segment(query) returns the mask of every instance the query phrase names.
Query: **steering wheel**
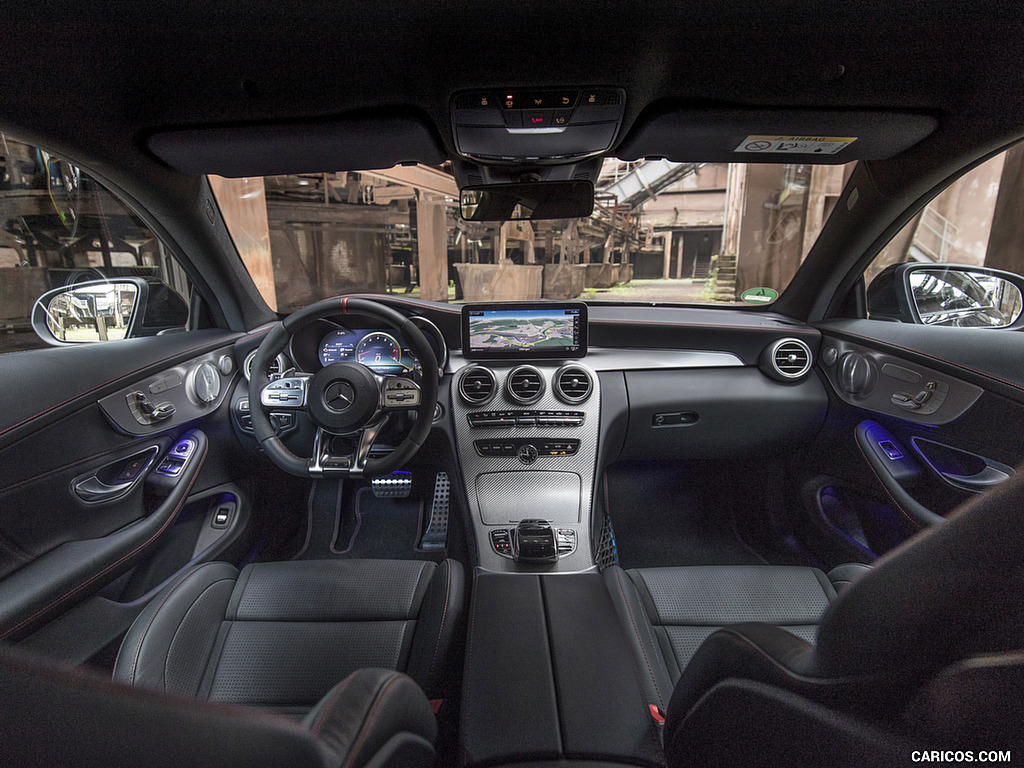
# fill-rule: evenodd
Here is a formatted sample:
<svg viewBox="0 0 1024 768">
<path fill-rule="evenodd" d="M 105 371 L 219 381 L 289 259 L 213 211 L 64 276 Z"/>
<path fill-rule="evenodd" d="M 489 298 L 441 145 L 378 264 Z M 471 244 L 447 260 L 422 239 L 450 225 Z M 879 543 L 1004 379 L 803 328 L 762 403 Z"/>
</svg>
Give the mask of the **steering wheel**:
<svg viewBox="0 0 1024 768">
<path fill-rule="evenodd" d="M 386 474 L 401 466 L 416 453 L 429 434 L 438 397 L 438 365 L 434 352 L 421 330 L 408 318 L 391 308 L 370 300 L 352 297 L 337 297 L 317 302 L 294 313 L 272 328 L 258 349 L 253 361 L 249 384 L 249 399 L 254 435 L 269 457 L 284 470 L 296 476 L 318 478 L 329 476 L 370 477 Z M 345 314 L 359 314 L 378 318 L 399 331 L 420 363 L 423 374 L 421 383 L 403 377 L 379 375 L 357 362 L 343 361 L 327 365 L 315 374 L 296 374 L 270 381 L 267 368 L 296 332 L 318 319 Z M 306 459 L 293 454 L 275 433 L 267 413 L 268 409 L 306 411 L 317 427 L 312 457 Z M 374 441 L 393 413 L 415 410 L 417 417 L 412 428 L 400 444 L 386 457 L 376 459 L 368 457 Z M 359 434 L 355 452 L 346 456 L 331 455 L 332 436 Z"/>
</svg>

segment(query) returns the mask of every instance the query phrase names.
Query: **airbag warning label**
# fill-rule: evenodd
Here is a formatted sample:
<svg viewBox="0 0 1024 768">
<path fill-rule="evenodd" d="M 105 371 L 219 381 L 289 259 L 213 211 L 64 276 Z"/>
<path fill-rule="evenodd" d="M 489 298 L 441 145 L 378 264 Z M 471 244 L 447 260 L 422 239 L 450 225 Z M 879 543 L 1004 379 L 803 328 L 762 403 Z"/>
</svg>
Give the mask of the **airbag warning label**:
<svg viewBox="0 0 1024 768">
<path fill-rule="evenodd" d="M 779 153 L 812 154 L 835 154 L 856 140 L 856 137 L 777 136 L 769 136 L 753 135 L 748 137 L 733 151 L 739 153 L 758 153 L 762 154 Z"/>
</svg>

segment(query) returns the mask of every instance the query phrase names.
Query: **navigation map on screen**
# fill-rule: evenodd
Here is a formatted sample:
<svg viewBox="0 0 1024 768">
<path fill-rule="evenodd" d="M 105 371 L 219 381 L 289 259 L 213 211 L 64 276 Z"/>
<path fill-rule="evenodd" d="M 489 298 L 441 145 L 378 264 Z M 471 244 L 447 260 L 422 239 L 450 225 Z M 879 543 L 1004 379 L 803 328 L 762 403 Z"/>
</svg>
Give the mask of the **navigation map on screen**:
<svg viewBox="0 0 1024 768">
<path fill-rule="evenodd" d="M 574 356 L 585 350 L 585 334 L 581 330 L 581 321 L 585 324 L 584 310 L 579 306 L 567 307 L 558 305 L 551 307 L 506 309 L 466 308 L 465 329 L 468 334 L 468 344 L 463 346 L 473 355 L 485 355 L 489 357 L 509 357 L 522 358 L 534 356 Z"/>
</svg>

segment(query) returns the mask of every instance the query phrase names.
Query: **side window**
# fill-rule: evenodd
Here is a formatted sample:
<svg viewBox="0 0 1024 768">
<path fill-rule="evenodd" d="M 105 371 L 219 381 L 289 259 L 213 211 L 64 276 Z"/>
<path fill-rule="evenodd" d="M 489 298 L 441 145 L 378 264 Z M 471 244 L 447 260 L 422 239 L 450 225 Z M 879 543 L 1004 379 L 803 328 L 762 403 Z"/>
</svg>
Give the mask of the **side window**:
<svg viewBox="0 0 1024 768">
<path fill-rule="evenodd" d="M 0 331 L 0 353 L 46 346 L 106 341 L 183 329 L 187 322 L 190 285 L 185 273 L 159 239 L 129 208 L 85 172 L 61 158 L 0 133 Z"/>
<path fill-rule="evenodd" d="M 975 168 L 938 195 L 888 243 L 865 272 L 869 318 L 882 320 L 944 326 L 996 328 L 1023 327 L 1024 265 L 1024 144 L 1020 144 Z"/>
</svg>

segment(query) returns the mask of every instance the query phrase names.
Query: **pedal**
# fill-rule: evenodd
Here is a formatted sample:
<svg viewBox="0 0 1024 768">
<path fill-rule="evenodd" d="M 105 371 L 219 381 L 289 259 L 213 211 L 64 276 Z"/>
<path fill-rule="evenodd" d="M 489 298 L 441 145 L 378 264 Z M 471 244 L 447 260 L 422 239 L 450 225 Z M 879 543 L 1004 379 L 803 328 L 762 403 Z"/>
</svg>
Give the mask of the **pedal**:
<svg viewBox="0 0 1024 768">
<path fill-rule="evenodd" d="M 371 479 L 371 489 L 376 498 L 405 498 L 409 496 L 412 488 L 412 476 L 410 471 L 397 471 L 384 476 Z"/>
<path fill-rule="evenodd" d="M 446 546 L 448 529 L 450 494 L 450 483 L 447 473 L 440 472 L 436 475 L 433 499 L 431 505 L 429 522 L 421 543 L 421 549 L 428 550 L 442 549 Z"/>
</svg>

